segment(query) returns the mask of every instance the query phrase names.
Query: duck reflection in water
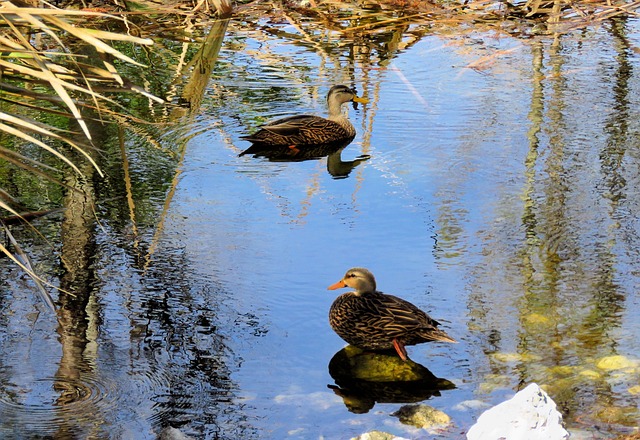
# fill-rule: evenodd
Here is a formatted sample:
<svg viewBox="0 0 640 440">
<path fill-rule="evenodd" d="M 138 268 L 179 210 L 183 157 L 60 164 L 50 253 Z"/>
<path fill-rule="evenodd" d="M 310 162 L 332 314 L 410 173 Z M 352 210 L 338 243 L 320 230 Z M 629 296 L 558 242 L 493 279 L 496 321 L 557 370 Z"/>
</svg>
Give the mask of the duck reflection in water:
<svg viewBox="0 0 640 440">
<path fill-rule="evenodd" d="M 455 385 L 446 379 L 438 378 L 424 366 L 409 360 L 403 361 L 394 352 L 367 352 L 356 347 L 349 345 L 335 354 L 329 364 L 329 372 L 336 384 L 327 386 L 343 399 L 345 405 L 350 412 L 357 413 L 365 413 L 372 409 L 376 403 L 415 403 L 440 395 L 440 390 L 454 389 Z"/>
<path fill-rule="evenodd" d="M 290 148 L 285 146 L 273 147 L 266 147 L 257 145 L 253 145 L 239 155 L 241 156 L 250 154 L 257 158 L 262 157 L 274 162 L 294 162 L 320 159 L 327 156 L 327 170 L 330 175 L 337 179 L 346 178 L 356 166 L 369 159 L 370 155 L 361 155 L 350 161 L 343 161 L 341 155 L 346 146 L 348 146 L 352 139 L 350 139 L 346 142 L 339 142 L 331 144 L 325 144 L 302 148 L 294 154 Z"/>
</svg>

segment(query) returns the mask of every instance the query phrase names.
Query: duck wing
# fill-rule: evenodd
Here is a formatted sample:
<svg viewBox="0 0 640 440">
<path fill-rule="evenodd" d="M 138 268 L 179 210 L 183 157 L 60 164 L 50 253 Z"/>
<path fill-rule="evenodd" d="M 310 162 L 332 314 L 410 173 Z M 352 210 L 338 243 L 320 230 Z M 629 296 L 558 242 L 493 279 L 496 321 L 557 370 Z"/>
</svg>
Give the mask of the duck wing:
<svg viewBox="0 0 640 440">
<path fill-rule="evenodd" d="M 256 143 L 265 143 L 273 145 L 297 145 L 295 146 L 326 144 L 342 140 L 349 136 L 345 129 L 338 123 L 322 117 L 310 115 L 297 115 L 276 120 L 267 124 L 260 126 L 260 130 L 252 135 L 242 136 L 243 139 Z"/>
<path fill-rule="evenodd" d="M 367 295 L 366 300 L 368 304 L 367 308 L 371 310 L 371 319 L 377 319 L 375 326 L 381 329 L 390 336 L 395 337 L 399 337 L 406 334 L 426 329 L 435 329 L 440 324 L 430 317 L 416 306 L 409 302 L 393 295 L 377 293 L 376 295 Z"/>
<path fill-rule="evenodd" d="M 294 116 L 283 118 L 264 125 L 259 128 L 283 136 L 296 136 L 300 135 L 302 130 L 309 129 L 316 127 L 324 127 L 323 121 L 329 121 L 324 118 L 310 115 L 297 115 Z"/>
<path fill-rule="evenodd" d="M 374 292 L 376 293 L 362 296 L 358 323 L 356 327 L 382 338 L 405 340 L 407 344 L 431 341 L 457 342 L 445 332 L 437 328 L 441 324 L 411 303 L 396 296 Z"/>
</svg>

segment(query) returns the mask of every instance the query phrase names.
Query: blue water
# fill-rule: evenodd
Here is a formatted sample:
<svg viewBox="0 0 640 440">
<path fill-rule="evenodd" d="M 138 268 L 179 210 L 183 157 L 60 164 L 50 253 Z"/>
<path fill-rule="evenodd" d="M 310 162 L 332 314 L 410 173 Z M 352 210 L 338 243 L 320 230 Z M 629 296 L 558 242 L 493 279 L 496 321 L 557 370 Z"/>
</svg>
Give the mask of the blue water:
<svg viewBox="0 0 640 440">
<path fill-rule="evenodd" d="M 640 332 L 637 316 L 639 276 L 638 209 L 640 203 L 637 143 L 639 129 L 638 56 L 606 28 L 562 37 L 557 47 L 548 39 L 521 41 L 486 33 L 474 37 L 429 35 L 389 58 L 372 53 L 350 60 L 336 36 L 329 37 L 327 51 L 258 29 L 248 33 L 232 21 L 197 118 L 184 120 L 182 130 L 189 133 L 175 191 L 163 209 L 167 191 L 153 195 L 156 205 L 140 208 L 142 250 L 131 249 L 130 230 L 106 219 L 97 236 L 95 304 L 99 320 L 93 324 L 82 382 L 98 384 L 93 412 L 122 438 L 153 438 L 163 426 L 172 425 L 197 438 L 344 439 L 376 428 L 409 438 L 460 438 L 485 407 L 500 402 L 531 381 L 543 385 L 557 402 L 571 430 L 623 432 L 637 424 L 637 366 L 608 370 L 598 367 L 598 360 L 619 355 L 636 365 Z M 452 426 L 434 433 L 407 427 L 390 415 L 401 404 L 379 403 L 366 414 L 352 414 L 328 386 L 334 383 L 327 370 L 330 359 L 346 344 L 330 329 L 326 315 L 336 292 L 325 290 L 353 266 L 366 266 L 376 275 L 379 290 L 409 299 L 439 321 L 460 344 L 427 344 L 408 348 L 411 358 L 457 386 L 424 402 L 452 416 Z M 275 162 L 238 154 L 249 145 L 239 138 L 267 119 L 300 112 L 323 114 L 326 91 L 337 82 L 356 86 L 371 102 L 349 112 L 358 136 L 341 154 L 345 162 L 364 154 L 372 156 L 354 168 L 347 178 L 335 179 L 327 171 L 326 159 L 298 162 Z M 40 316 L 33 349 L 21 345 L 24 326 L 5 330 L 2 365 L 19 365 L 30 358 L 37 376 L 53 383 L 61 359 L 53 320 Z M 43 421 L 42 433 L 68 423 L 57 413 Z M 19 316 L 27 316 L 30 297 L 6 306 Z M 637 46 L 637 22 L 627 23 L 626 42 Z M 19 425 L 35 418 L 29 408 L 15 415 Z M 180 136 L 166 134 L 159 142 L 181 144 Z M 467 68 L 484 57 L 488 60 L 480 69 Z M 91 432 L 90 420 L 82 422 L 81 432 Z"/>
</svg>

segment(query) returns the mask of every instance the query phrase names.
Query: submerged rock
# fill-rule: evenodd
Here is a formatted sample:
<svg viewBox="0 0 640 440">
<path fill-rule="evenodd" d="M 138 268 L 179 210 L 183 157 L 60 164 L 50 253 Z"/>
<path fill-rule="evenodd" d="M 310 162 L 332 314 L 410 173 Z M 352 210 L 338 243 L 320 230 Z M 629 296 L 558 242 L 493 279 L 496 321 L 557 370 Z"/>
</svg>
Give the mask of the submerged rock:
<svg viewBox="0 0 640 440">
<path fill-rule="evenodd" d="M 194 437 L 189 436 L 183 433 L 178 429 L 170 426 L 166 426 L 162 431 L 159 437 L 159 440 L 195 440 Z"/>
<path fill-rule="evenodd" d="M 351 440 L 408 440 L 403 437 L 399 437 L 392 434 L 380 431 L 371 431 L 360 435 L 360 436 L 352 438 Z"/>
<path fill-rule="evenodd" d="M 360 414 L 365 413 L 372 409 L 376 403 L 410 403 L 423 401 L 431 397 L 440 395 L 440 390 L 456 388 L 454 384 L 445 379 L 438 378 L 425 367 L 410 360 L 404 362 L 395 353 L 391 354 L 365 352 L 353 346 L 348 346 L 334 355 L 329 364 L 329 372 L 336 384 L 327 386 L 342 398 L 349 411 Z"/>
<path fill-rule="evenodd" d="M 621 355 L 614 355 L 601 358 L 596 362 L 596 366 L 600 369 L 607 371 L 622 370 L 628 369 L 632 369 L 638 366 L 638 361 L 626 357 Z"/>
<path fill-rule="evenodd" d="M 332 377 L 345 377 L 373 382 L 402 382 L 431 381 L 436 382 L 441 380 L 425 367 L 409 359 L 404 361 L 394 353 L 390 355 L 383 352 L 367 352 L 353 346 L 349 345 L 334 355 L 329 366 Z"/>
<path fill-rule="evenodd" d="M 569 434 L 564 428 L 562 421 L 562 415 L 557 411 L 555 402 L 537 384 L 532 383 L 518 393 L 512 398 L 484 412 L 478 419 L 477 423 L 473 425 L 467 434 L 467 440 L 525 439 L 530 440 L 554 440 L 569 439 Z"/>
<path fill-rule="evenodd" d="M 480 400 L 475 399 L 471 400 L 462 401 L 452 408 L 458 411 L 477 410 L 486 409 L 490 407 L 491 405 L 485 402 Z"/>
<path fill-rule="evenodd" d="M 423 429 L 427 429 L 445 427 L 449 424 L 451 420 L 449 416 L 445 413 L 430 406 L 422 404 L 415 405 L 405 405 L 391 415 L 398 417 L 401 423 Z"/>
</svg>

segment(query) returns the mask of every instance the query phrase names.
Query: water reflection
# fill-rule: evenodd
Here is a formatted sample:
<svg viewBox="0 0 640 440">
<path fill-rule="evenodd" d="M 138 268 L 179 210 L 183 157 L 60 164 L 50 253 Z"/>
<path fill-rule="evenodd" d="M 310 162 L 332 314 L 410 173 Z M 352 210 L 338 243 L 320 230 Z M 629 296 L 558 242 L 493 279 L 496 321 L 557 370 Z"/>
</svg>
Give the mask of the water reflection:
<svg viewBox="0 0 640 440">
<path fill-rule="evenodd" d="M 369 412 L 376 403 L 411 403 L 420 402 L 435 396 L 440 396 L 440 390 L 454 389 L 455 385 L 448 380 L 436 377 L 429 369 L 411 360 L 403 361 L 393 352 L 366 352 L 349 345 L 333 355 L 328 367 L 330 374 L 336 384 L 327 386 L 342 398 L 345 405 L 350 412 L 360 414 Z"/>
<path fill-rule="evenodd" d="M 528 149 L 522 154 L 521 199 L 517 226 L 506 232 L 504 218 L 497 217 L 495 235 L 486 234 L 486 264 L 499 262 L 513 292 L 518 292 L 515 298 L 496 295 L 495 273 L 487 269 L 485 280 L 487 296 L 470 307 L 483 328 L 489 372 L 484 377 L 479 389 L 517 388 L 531 381 L 545 384 L 567 420 L 574 424 L 607 423 L 631 424 L 631 418 L 626 411 L 626 399 L 635 392 L 635 380 L 623 366 L 607 367 L 610 359 L 627 359 L 633 348 L 622 346 L 619 334 L 625 332 L 626 304 L 634 293 L 634 277 L 624 270 L 625 259 L 635 252 L 623 229 L 625 224 L 633 228 L 628 217 L 629 201 L 637 192 L 629 192 L 627 180 L 637 172 L 629 170 L 630 127 L 634 125 L 629 113 L 629 102 L 638 97 L 630 82 L 634 64 L 629 62 L 630 50 L 625 24 L 621 21 L 614 24 L 609 31 L 613 36 L 607 57 L 616 58 L 596 90 L 574 92 L 576 85 L 586 78 L 566 74 L 578 61 L 570 54 L 572 41 L 559 39 L 550 44 L 535 41 L 530 45 L 532 68 L 528 114 Z M 595 118 L 586 111 L 597 101 L 602 101 L 607 110 Z M 612 410 L 611 403 L 617 393 L 619 407 Z M 590 73 L 595 68 L 586 62 L 581 68 Z M 504 324 L 498 322 L 490 309 L 497 310 Z M 518 322 L 509 322 L 508 316 L 515 316 Z M 585 124 L 574 124 L 580 118 Z M 469 297 L 475 302 L 476 292 Z"/>
<path fill-rule="evenodd" d="M 132 155 L 130 178 L 123 179 L 114 133 L 100 141 L 110 179 L 95 182 L 66 182 L 92 198 L 71 194 L 64 201 L 69 210 L 62 226 L 62 247 L 39 258 L 40 264 L 65 259 L 57 281 L 76 296 L 61 296 L 60 321 L 45 331 L 42 317 L 32 336 L 23 319 L 32 305 L 20 280 L 4 267 L 1 301 L 0 438 L 34 425 L 34 436 L 104 434 L 127 424 L 131 438 L 172 425 L 203 438 L 278 438 L 302 426 L 327 426 L 349 415 L 340 402 L 333 413 L 302 408 L 293 423 L 289 407 L 276 416 L 272 398 L 288 386 L 304 394 L 326 388 L 326 359 L 304 350 L 312 334 L 324 345 L 314 312 L 328 305 L 310 296 L 289 294 L 313 289 L 324 268 L 296 261 L 316 261 L 320 255 L 357 257 L 381 264 L 403 264 L 409 273 L 430 273 L 429 290 L 444 291 L 437 308 L 469 325 L 470 350 L 447 353 L 428 366 L 456 377 L 460 387 L 439 400 L 451 407 L 465 398 L 498 399 L 508 390 L 533 379 L 547 385 L 573 427 L 582 419 L 630 424 L 637 420 L 637 369 L 605 369 L 602 359 L 637 352 L 638 222 L 630 213 L 638 212 L 637 89 L 635 44 L 624 20 L 584 41 L 580 55 L 572 58 L 571 37 L 554 46 L 538 38 L 510 62 L 495 58 L 497 69 L 456 82 L 455 68 L 479 53 L 480 40 L 460 45 L 449 39 L 419 41 L 427 28 L 332 38 L 317 22 L 310 31 L 281 33 L 282 23 L 256 24 L 233 21 L 218 64 L 208 49 L 182 95 L 195 124 L 218 127 L 221 135 L 187 143 L 194 129 L 188 124 L 181 139 L 153 139 L 181 159 L 145 150 L 148 137 L 121 142 Z M 370 152 L 370 139 L 375 138 L 374 160 L 357 170 L 358 178 L 292 192 L 295 173 L 267 173 L 266 161 L 256 161 L 257 179 L 238 174 L 235 147 L 236 129 L 288 111 L 293 100 L 313 110 L 319 106 L 318 90 L 336 80 L 364 84 L 374 98 L 362 117 L 362 152 Z M 367 380 L 355 373 L 341 351 L 329 362 L 333 393 L 342 397 L 350 412 L 372 412 L 357 419 L 374 423 L 376 402 L 417 402 L 454 387 L 426 370 L 424 381 Z M 369 156 L 343 161 L 346 144 L 308 152 L 246 150 L 243 154 L 274 161 L 326 160 L 330 176 L 345 177 Z M 383 68 L 392 59 L 406 73 L 407 81 L 427 96 L 430 112 L 405 100 L 405 85 Z M 102 199 L 99 229 L 89 205 Z M 301 217 L 310 221 L 292 224 L 299 196 Z M 478 414 L 467 413 L 458 420 L 461 427 Z M 442 271 L 432 270 L 431 252 L 441 264 Z M 285 357 L 287 374 L 277 375 Z M 309 429 L 306 439 L 322 435 Z M 0 179 L 17 180 L 7 171 Z"/>
<path fill-rule="evenodd" d="M 285 146 L 267 146 L 254 144 L 243 152 L 238 156 L 251 155 L 255 158 L 265 158 L 273 162 L 298 162 L 310 160 L 316 160 L 327 156 L 327 170 L 330 175 L 337 179 L 348 177 L 352 170 L 360 164 L 370 159 L 370 156 L 365 154 L 359 156 L 353 160 L 347 161 L 342 161 L 342 151 L 351 143 L 352 139 L 347 141 L 336 143 L 317 145 L 293 150 Z"/>
<path fill-rule="evenodd" d="M 59 326 L 57 330 L 62 348 L 62 355 L 55 374 L 56 380 L 52 388 L 59 394 L 55 403 L 58 420 L 49 427 L 54 429 L 56 436 L 69 435 L 69 430 L 76 432 L 96 432 L 93 424 L 104 425 L 105 414 L 98 404 L 104 396 L 98 392 L 90 399 L 86 399 L 87 392 L 80 392 L 83 388 L 75 384 L 82 383 L 81 377 L 91 377 L 100 385 L 100 379 L 95 379 L 95 370 L 97 354 L 97 341 L 99 321 L 97 303 L 93 287 L 98 279 L 92 264 L 96 254 L 96 244 L 94 230 L 94 220 L 95 190 L 92 183 L 94 171 L 90 164 L 85 164 L 83 171 L 87 179 L 79 178 L 75 173 L 68 173 L 64 181 L 72 190 L 67 192 L 64 204 L 66 208 L 61 226 L 61 262 L 63 271 L 60 280 L 61 292 L 58 299 L 59 303 L 58 318 Z M 70 413 L 64 410 L 66 406 L 80 401 L 84 404 L 81 411 Z M 91 128 L 93 133 L 104 138 L 104 128 L 92 122 Z M 96 392 L 107 388 L 95 387 Z"/>
</svg>

